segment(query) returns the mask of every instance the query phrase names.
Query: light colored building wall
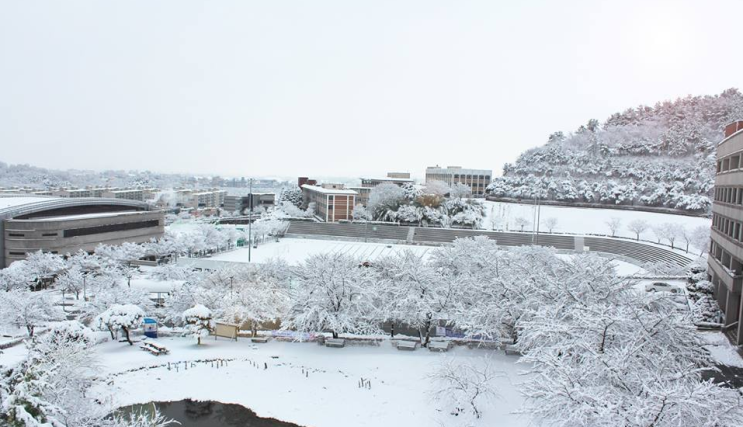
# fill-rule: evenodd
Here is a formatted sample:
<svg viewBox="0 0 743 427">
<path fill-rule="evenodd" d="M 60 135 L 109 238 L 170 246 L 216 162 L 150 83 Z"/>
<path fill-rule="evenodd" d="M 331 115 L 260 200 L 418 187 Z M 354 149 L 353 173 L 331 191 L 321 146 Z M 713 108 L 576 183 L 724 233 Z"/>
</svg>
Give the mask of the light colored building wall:
<svg viewBox="0 0 743 427">
<path fill-rule="evenodd" d="M 743 126 L 741 130 L 726 137 L 717 147 L 717 167 L 712 212 L 713 211 L 710 251 L 708 258 L 708 269 L 718 303 L 724 314 L 725 329 L 735 344 L 743 344 L 743 301 L 742 297 L 743 289 Z"/>
<path fill-rule="evenodd" d="M 62 255 L 76 253 L 79 249 L 92 253 L 99 244 L 114 245 L 126 242 L 143 243 L 162 236 L 164 232 L 164 214 L 160 211 L 143 211 L 101 215 L 85 215 L 22 220 L 10 219 L 4 220 L 4 250 L 5 266 L 16 260 L 25 259 L 27 254 L 41 250 Z"/>
<path fill-rule="evenodd" d="M 492 170 L 476 169 L 468 169 L 457 166 L 449 166 L 445 168 L 437 167 L 427 167 L 425 182 L 438 181 L 444 182 L 450 186 L 459 183 L 469 186 L 474 196 L 484 196 L 486 188 L 492 181 Z"/>
</svg>

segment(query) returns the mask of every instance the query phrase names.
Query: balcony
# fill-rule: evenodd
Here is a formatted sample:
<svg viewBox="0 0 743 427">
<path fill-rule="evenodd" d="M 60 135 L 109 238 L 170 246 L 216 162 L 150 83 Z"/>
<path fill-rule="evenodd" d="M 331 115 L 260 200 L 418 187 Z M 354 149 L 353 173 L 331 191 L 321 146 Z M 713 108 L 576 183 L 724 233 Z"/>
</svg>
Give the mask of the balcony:
<svg viewBox="0 0 743 427">
<path fill-rule="evenodd" d="M 712 256 L 708 256 L 708 265 L 718 278 L 723 282 L 730 292 L 740 293 L 743 288 L 743 274 L 740 272 L 732 271 L 726 267 L 717 259 Z"/>
</svg>

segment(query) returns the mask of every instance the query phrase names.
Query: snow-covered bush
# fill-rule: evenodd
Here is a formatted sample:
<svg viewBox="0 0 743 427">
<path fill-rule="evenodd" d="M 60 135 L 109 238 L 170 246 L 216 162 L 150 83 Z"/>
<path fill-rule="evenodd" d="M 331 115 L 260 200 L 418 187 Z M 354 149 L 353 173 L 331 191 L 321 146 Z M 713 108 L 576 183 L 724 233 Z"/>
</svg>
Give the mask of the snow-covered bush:
<svg viewBox="0 0 743 427">
<path fill-rule="evenodd" d="M 363 205 L 359 204 L 357 204 L 354 208 L 352 212 L 352 217 L 354 221 L 366 221 L 371 220 L 371 216 L 368 211 Z"/>
<path fill-rule="evenodd" d="M 193 307 L 183 312 L 182 316 L 183 320 L 186 325 L 186 333 L 197 339 L 197 345 L 201 345 L 201 338 L 208 336 L 214 327 L 214 324 L 212 311 L 203 305 L 198 304 Z"/>
<path fill-rule="evenodd" d="M 145 316 L 144 311 L 138 306 L 131 304 L 116 304 L 111 307 L 102 313 L 94 320 L 94 324 L 101 330 L 106 330 L 110 332 L 112 339 L 116 339 L 116 333 L 120 330 L 124 333 L 126 341 L 133 346 L 130 336 L 130 331 L 138 328 L 141 324 Z"/>
</svg>

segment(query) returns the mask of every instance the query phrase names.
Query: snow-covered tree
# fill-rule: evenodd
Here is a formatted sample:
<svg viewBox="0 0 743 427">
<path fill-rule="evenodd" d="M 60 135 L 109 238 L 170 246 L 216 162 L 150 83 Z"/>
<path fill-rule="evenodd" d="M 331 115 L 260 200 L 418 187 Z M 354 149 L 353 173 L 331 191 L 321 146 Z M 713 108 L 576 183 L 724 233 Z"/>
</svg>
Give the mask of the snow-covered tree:
<svg viewBox="0 0 743 427">
<path fill-rule="evenodd" d="M 550 218 L 546 218 L 543 222 L 543 225 L 548 229 L 549 233 L 552 233 L 555 228 L 557 227 L 558 223 L 558 219 L 554 217 L 548 217 Z"/>
<path fill-rule="evenodd" d="M 65 271 L 56 278 L 55 282 L 57 287 L 64 292 L 73 293 L 78 300 L 83 288 L 84 274 L 78 265 L 74 265 Z"/>
<path fill-rule="evenodd" d="M 215 326 L 212 311 L 203 305 L 198 304 L 182 313 L 183 320 L 186 325 L 186 333 L 196 338 L 197 340 L 197 345 L 200 345 L 202 337 L 208 336 Z"/>
<path fill-rule="evenodd" d="M 703 226 L 698 226 L 691 231 L 692 240 L 691 244 L 695 247 L 700 251 L 700 255 L 707 251 L 708 251 L 710 243 L 710 228 Z"/>
<path fill-rule="evenodd" d="M 524 232 L 524 228 L 530 224 L 529 220 L 523 217 L 519 216 L 514 219 L 514 225 L 520 229 L 518 230 Z"/>
<path fill-rule="evenodd" d="M 8 267 L 0 270 L 0 291 L 8 291 L 16 289 L 29 289 L 31 281 L 34 279 L 26 267 L 26 262 L 23 260 L 14 262 Z"/>
<path fill-rule="evenodd" d="M 286 187 L 282 188 L 278 199 L 281 204 L 287 202 L 298 208 L 302 206 L 303 200 L 302 192 L 301 188 L 295 186 L 293 187 Z"/>
<path fill-rule="evenodd" d="M 649 228 L 648 222 L 642 219 L 636 219 L 629 222 L 627 229 L 636 235 L 636 240 L 640 241 L 639 240 L 640 235 Z"/>
<path fill-rule="evenodd" d="M 367 205 L 367 209 L 374 220 L 383 220 L 387 216 L 388 212 L 395 212 L 403 202 L 405 198 L 405 193 L 403 189 L 396 185 L 391 183 L 383 183 L 373 188 L 370 193 Z"/>
<path fill-rule="evenodd" d="M 335 338 L 341 333 L 365 333 L 378 331 L 374 300 L 375 293 L 372 287 L 370 270 L 360 266 L 360 262 L 347 255 L 339 253 L 313 255 L 307 258 L 304 263 L 295 269 L 295 283 L 291 290 L 291 307 L 282 320 L 282 328 L 308 332 L 330 331 Z"/>
<path fill-rule="evenodd" d="M 95 319 L 94 324 L 101 330 L 107 330 L 110 332 L 112 339 L 116 339 L 116 333 L 120 330 L 124 333 L 126 341 L 133 346 L 130 336 L 130 331 L 138 328 L 141 324 L 145 316 L 144 311 L 138 306 L 131 304 L 122 305 L 117 303 L 111 307 L 102 313 Z"/>
<path fill-rule="evenodd" d="M 436 180 L 432 180 L 425 183 L 423 190 L 423 194 L 441 197 L 445 197 L 450 193 L 451 189 L 445 182 Z"/>
<path fill-rule="evenodd" d="M 452 185 L 449 192 L 449 197 L 454 198 L 467 198 L 472 197 L 472 189 L 468 185 L 461 183 L 457 182 Z"/>
<path fill-rule="evenodd" d="M 9 426 L 43 427 L 47 426 L 60 427 L 69 427 L 73 426 L 90 427 L 98 425 L 97 420 L 105 415 L 94 403 L 88 392 L 93 383 L 95 371 L 95 365 L 91 349 L 92 339 L 89 330 L 76 322 L 64 322 L 54 327 L 48 334 L 35 337 L 27 343 L 28 351 L 26 359 L 4 375 L 0 382 L 0 394 L 2 394 L 2 408 Z"/>
<path fill-rule="evenodd" d="M 48 278 L 60 272 L 64 269 L 64 262 L 60 256 L 46 252 L 38 251 L 29 255 L 25 261 L 25 267 L 30 275 L 35 279 Z"/>
<path fill-rule="evenodd" d="M 467 362 L 453 357 L 449 357 L 442 360 L 430 376 L 432 383 L 432 394 L 436 400 L 444 404 L 449 408 L 450 414 L 461 418 L 457 419 L 459 425 L 467 425 L 482 417 L 483 406 L 498 396 L 494 383 L 495 378 L 503 375 L 495 370 L 488 359 L 476 360 Z"/>
<path fill-rule="evenodd" d="M 51 322 L 63 319 L 63 314 L 59 308 L 54 303 L 48 294 L 20 289 L 15 289 L 7 292 L 0 292 L 0 321 L 6 325 L 13 325 L 19 328 L 25 328 L 29 337 L 33 337 L 35 329 Z"/>
<path fill-rule="evenodd" d="M 610 231 L 612 237 L 614 237 L 621 227 L 621 219 L 617 217 L 613 217 L 606 221 L 606 224 Z"/>
<path fill-rule="evenodd" d="M 287 291 L 270 275 L 252 271 L 242 271 L 235 275 L 235 279 L 231 285 L 230 291 L 219 303 L 218 311 L 215 317 L 220 320 L 241 325 L 249 322 L 253 336 L 256 336 L 258 325 L 263 322 L 276 321 L 287 310 L 289 303 L 289 297 Z"/>
<path fill-rule="evenodd" d="M 445 272 L 441 273 L 423 261 L 421 257 L 411 251 L 406 250 L 397 255 L 383 258 L 376 261 L 373 267 L 377 275 L 377 284 L 383 302 L 382 313 L 384 320 L 399 321 L 418 329 L 423 347 L 427 346 L 429 341 L 432 327 L 436 326 L 440 320 L 445 320 L 446 312 L 454 305 L 458 283 Z"/>
</svg>

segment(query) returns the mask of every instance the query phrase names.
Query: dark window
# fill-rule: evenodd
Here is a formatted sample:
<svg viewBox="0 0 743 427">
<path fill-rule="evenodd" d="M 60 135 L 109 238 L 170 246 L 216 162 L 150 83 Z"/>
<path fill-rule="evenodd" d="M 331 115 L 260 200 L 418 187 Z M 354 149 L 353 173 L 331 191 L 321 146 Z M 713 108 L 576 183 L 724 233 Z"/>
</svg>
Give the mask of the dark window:
<svg viewBox="0 0 743 427">
<path fill-rule="evenodd" d="M 107 225 L 74 229 L 64 230 L 63 234 L 65 238 L 70 237 L 98 234 L 111 232 L 131 230 L 155 227 L 159 226 L 159 220 L 151 220 L 149 221 L 145 221 L 125 223 Z"/>
<path fill-rule="evenodd" d="M 53 236 L 57 236 L 59 234 L 57 233 L 43 233 L 42 236 L 47 237 Z"/>
<path fill-rule="evenodd" d="M 12 255 L 18 255 L 23 256 L 27 254 L 24 252 L 16 252 L 10 251 L 9 254 Z"/>
<path fill-rule="evenodd" d="M 26 236 L 24 234 L 14 233 L 8 233 L 8 236 L 11 237 L 22 237 Z"/>
</svg>

